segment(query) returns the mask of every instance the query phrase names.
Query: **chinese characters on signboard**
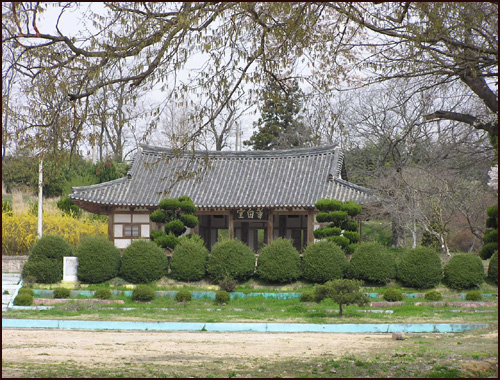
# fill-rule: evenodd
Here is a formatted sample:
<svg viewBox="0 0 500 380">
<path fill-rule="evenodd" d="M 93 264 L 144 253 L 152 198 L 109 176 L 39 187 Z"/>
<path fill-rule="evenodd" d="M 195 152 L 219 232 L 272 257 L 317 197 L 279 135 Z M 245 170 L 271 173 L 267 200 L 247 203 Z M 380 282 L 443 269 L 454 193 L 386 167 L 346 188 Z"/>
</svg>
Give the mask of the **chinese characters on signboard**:
<svg viewBox="0 0 500 380">
<path fill-rule="evenodd" d="M 268 211 L 262 208 L 240 208 L 240 209 L 234 211 L 234 216 L 236 220 L 267 220 L 268 218 Z"/>
</svg>

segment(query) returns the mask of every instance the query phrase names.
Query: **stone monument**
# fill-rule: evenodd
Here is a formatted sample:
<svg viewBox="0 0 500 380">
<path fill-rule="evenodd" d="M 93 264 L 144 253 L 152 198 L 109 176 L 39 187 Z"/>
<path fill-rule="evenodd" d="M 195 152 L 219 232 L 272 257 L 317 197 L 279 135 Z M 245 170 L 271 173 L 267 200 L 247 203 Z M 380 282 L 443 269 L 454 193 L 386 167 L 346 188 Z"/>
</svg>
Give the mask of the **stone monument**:
<svg viewBox="0 0 500 380">
<path fill-rule="evenodd" d="M 63 281 L 74 282 L 78 281 L 77 275 L 78 259 L 77 257 L 64 257 L 63 260 L 64 265 L 63 266 Z"/>
</svg>

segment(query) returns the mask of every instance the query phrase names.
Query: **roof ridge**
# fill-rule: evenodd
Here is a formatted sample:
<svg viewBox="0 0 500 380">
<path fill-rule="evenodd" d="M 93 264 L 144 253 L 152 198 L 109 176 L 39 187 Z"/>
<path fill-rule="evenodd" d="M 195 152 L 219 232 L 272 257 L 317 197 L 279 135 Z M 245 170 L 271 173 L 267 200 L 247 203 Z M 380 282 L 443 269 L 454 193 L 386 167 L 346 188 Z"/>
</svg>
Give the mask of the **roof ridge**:
<svg viewBox="0 0 500 380">
<path fill-rule="evenodd" d="M 221 151 L 199 150 L 186 150 L 158 147 L 145 144 L 138 144 L 142 150 L 142 153 L 164 154 L 171 155 L 194 156 L 215 156 L 233 158 L 250 158 L 254 157 L 259 158 L 277 158 L 287 156 L 302 156 L 324 154 L 333 154 L 341 148 L 337 145 L 326 145 L 310 147 L 281 150 L 267 150 L 245 151 Z"/>
<path fill-rule="evenodd" d="M 117 179 L 101 183 L 90 185 L 84 186 L 80 186 L 72 187 L 72 193 L 78 192 L 81 191 L 97 189 L 106 187 L 111 186 L 125 181 L 129 178 L 125 177 L 123 177 Z"/>
</svg>

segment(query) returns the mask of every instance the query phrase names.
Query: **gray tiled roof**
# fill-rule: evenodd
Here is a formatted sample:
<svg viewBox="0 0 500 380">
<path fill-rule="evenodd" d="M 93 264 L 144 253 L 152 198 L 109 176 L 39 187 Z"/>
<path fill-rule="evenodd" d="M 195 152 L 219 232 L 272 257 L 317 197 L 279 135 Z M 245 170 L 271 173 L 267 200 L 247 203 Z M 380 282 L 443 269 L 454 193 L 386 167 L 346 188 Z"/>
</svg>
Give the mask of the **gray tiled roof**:
<svg viewBox="0 0 500 380">
<path fill-rule="evenodd" d="M 70 197 L 85 208 L 85 203 L 128 206 L 157 206 L 160 200 L 166 197 L 177 197 L 188 194 L 198 207 L 313 207 L 317 200 L 324 198 L 355 201 L 363 204 L 369 197 L 370 191 L 340 179 L 343 157 L 338 147 L 328 146 L 277 151 L 252 151 L 234 152 L 216 151 L 174 152 L 173 150 L 142 145 L 135 157 L 128 177 L 96 185 L 81 187 L 74 187 Z"/>
</svg>

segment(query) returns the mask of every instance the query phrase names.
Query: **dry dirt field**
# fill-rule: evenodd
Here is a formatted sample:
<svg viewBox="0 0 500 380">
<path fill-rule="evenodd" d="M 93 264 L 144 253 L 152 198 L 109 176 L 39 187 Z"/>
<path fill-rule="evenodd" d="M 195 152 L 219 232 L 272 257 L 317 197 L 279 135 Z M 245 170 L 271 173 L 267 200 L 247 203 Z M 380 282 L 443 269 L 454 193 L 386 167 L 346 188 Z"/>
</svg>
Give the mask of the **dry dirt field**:
<svg viewBox="0 0 500 380">
<path fill-rule="evenodd" d="M 298 376 L 303 371 L 314 373 L 320 368 L 331 377 L 343 368 L 334 361 L 344 358 L 352 359 L 354 367 L 362 367 L 364 363 L 373 363 L 374 355 L 404 357 L 408 347 L 413 348 L 416 344 L 441 340 L 437 334 L 423 334 L 401 341 L 392 340 L 391 334 L 274 333 L 229 333 L 195 332 L 92 331 L 34 329 L 2 329 L 2 377 L 38 377 L 64 374 L 68 377 L 107 376 L 138 377 L 263 377 L 271 375 L 282 377 Z M 490 340 L 490 345 L 498 342 L 498 334 L 488 334 L 488 340 L 475 335 L 478 344 Z M 446 334 L 446 340 L 462 337 L 460 345 L 467 342 L 467 338 L 460 334 Z M 490 362 L 487 369 L 492 370 L 495 364 Z M 331 365 L 324 368 L 326 358 Z M 374 375 L 380 374 L 377 366 Z M 480 346 L 468 349 L 480 350 Z"/>
</svg>

